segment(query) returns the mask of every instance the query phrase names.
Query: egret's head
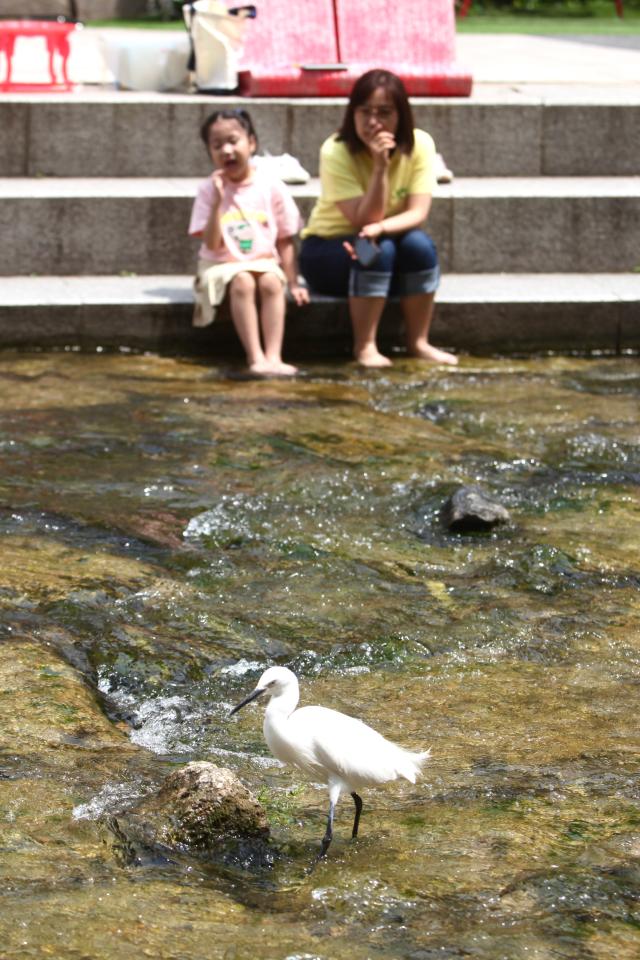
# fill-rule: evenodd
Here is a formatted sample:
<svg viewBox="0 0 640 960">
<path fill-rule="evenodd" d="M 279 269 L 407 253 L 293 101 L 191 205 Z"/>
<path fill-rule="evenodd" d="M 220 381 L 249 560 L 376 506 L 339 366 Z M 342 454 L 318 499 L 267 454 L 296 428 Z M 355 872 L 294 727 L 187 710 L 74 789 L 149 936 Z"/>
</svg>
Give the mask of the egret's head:
<svg viewBox="0 0 640 960">
<path fill-rule="evenodd" d="M 294 689 L 297 696 L 298 683 L 295 674 L 287 668 L 275 666 L 267 669 L 261 676 L 255 689 L 251 694 L 232 709 L 230 716 L 255 699 L 263 694 L 267 693 L 270 697 L 279 696 L 285 692 Z"/>
</svg>

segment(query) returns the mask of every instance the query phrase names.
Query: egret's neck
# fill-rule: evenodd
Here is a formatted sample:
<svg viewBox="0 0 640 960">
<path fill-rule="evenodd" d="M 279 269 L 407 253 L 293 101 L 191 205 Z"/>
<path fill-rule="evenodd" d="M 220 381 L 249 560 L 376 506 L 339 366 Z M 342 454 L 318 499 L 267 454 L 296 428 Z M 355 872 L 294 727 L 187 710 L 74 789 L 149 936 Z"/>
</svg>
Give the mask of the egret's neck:
<svg viewBox="0 0 640 960">
<path fill-rule="evenodd" d="M 272 696 L 266 708 L 265 715 L 265 719 L 269 718 L 272 722 L 288 718 L 295 711 L 299 698 L 299 694 L 297 685 L 281 692 L 276 696 Z"/>
<path fill-rule="evenodd" d="M 276 695 L 272 696 L 266 708 L 263 723 L 263 733 L 268 746 L 275 757 L 284 763 L 296 763 L 296 757 L 291 747 L 291 737 L 294 726 L 290 721 L 298 702 L 298 687 L 296 683 L 288 686 Z"/>
</svg>

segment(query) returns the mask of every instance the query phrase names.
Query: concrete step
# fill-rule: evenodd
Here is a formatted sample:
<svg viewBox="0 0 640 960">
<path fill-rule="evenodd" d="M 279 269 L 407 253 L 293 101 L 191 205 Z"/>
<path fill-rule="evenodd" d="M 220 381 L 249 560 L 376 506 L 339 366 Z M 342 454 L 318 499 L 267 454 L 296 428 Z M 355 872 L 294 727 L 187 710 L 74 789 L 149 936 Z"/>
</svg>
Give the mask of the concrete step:
<svg viewBox="0 0 640 960">
<path fill-rule="evenodd" d="M 437 190 L 428 226 L 438 244 L 443 270 L 457 273 L 494 272 L 629 272 L 640 266 L 640 177 L 576 178 L 461 178 Z M 197 178 L 7 178 L 0 181 L 0 275 L 54 274 L 187 273 L 193 268 L 197 245 L 185 237 Z M 290 188 L 306 217 L 319 191 L 317 180 L 307 185 Z"/>
<path fill-rule="evenodd" d="M 458 350 L 479 353 L 525 353 L 544 350 L 622 352 L 640 349 L 640 274 L 446 274 L 439 289 L 432 341 Z M 211 328 L 200 330 L 191 327 L 192 279 L 189 275 L 124 276 L 6 277 L 0 285 L 0 340 L 4 347 L 41 347 L 129 348 L 173 351 L 180 350 L 239 356 L 239 347 L 229 317 L 224 307 Z M 287 352 L 291 357 L 310 358 L 349 356 L 350 330 L 346 301 L 316 297 L 307 308 L 289 307 L 287 325 Z M 390 303 L 381 326 L 381 342 L 389 349 L 402 343 L 399 305 Z"/>
<path fill-rule="evenodd" d="M 315 175 L 320 144 L 338 125 L 344 111 L 345 99 L 318 98 L 243 99 L 182 94 L 139 93 L 87 88 L 71 94 L 4 94 L 0 99 L 0 176 L 123 177 L 205 176 L 209 169 L 208 159 L 198 133 L 202 120 L 215 108 L 241 106 L 251 110 L 263 148 L 274 154 L 292 153 Z M 627 176 L 640 174 L 640 88 L 619 85 L 605 88 L 540 87 L 535 94 L 510 87 L 474 92 L 473 98 L 416 98 L 413 102 L 417 125 L 429 130 L 456 176 Z"/>
</svg>

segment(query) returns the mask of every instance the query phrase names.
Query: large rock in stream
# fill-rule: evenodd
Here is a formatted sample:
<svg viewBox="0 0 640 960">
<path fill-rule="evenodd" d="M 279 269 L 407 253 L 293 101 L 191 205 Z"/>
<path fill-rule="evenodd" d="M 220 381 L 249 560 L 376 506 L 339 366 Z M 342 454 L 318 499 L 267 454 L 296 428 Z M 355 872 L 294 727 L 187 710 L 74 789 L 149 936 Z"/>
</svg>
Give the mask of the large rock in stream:
<svg viewBox="0 0 640 960">
<path fill-rule="evenodd" d="M 136 858 L 139 847 L 164 853 L 171 852 L 223 855 L 241 848 L 244 856 L 255 859 L 254 854 L 263 848 L 270 834 L 265 809 L 233 772 L 225 768 L 203 761 L 190 763 L 170 774 L 157 792 L 145 797 L 133 807 L 118 814 L 110 820 L 110 826 L 126 856 Z"/>
<path fill-rule="evenodd" d="M 450 530 L 457 532 L 476 532 L 487 531 L 497 525 L 509 522 L 510 514 L 504 506 L 491 498 L 477 485 L 470 485 L 459 488 L 445 503 L 442 510 L 443 520 Z"/>
</svg>

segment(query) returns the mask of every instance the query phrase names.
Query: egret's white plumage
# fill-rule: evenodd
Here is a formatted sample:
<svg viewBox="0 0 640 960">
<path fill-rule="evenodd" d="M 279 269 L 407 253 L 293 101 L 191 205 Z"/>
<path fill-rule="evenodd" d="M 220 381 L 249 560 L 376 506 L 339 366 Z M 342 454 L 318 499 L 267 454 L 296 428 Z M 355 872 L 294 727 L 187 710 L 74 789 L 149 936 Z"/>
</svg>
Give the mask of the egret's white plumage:
<svg viewBox="0 0 640 960">
<path fill-rule="evenodd" d="M 309 706 L 296 709 L 299 698 L 298 680 L 292 671 L 283 667 L 271 667 L 264 672 L 252 694 L 234 708 L 233 713 L 262 694 L 267 693 L 270 697 L 264 716 L 263 730 L 266 742 L 274 756 L 282 761 L 296 766 L 312 779 L 326 783 L 329 789 L 330 805 L 328 824 L 322 847 L 323 855 L 331 842 L 334 809 L 341 792 L 348 791 L 354 799 L 356 811 L 352 836 L 356 836 L 362 804 L 357 791 L 363 787 L 378 785 L 402 777 L 414 783 L 431 751 L 413 753 L 391 742 L 361 721 L 334 710 L 318 706 Z"/>
</svg>

